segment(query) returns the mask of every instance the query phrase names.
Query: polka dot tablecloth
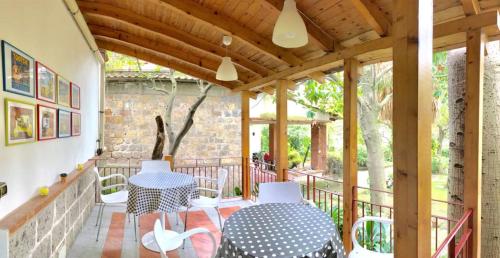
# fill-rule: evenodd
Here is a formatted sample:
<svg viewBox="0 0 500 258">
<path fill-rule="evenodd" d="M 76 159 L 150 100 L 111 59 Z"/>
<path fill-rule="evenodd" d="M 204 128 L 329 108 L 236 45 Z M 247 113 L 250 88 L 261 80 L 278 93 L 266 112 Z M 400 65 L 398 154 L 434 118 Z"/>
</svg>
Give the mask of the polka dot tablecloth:
<svg viewBox="0 0 500 258">
<path fill-rule="evenodd" d="M 143 173 L 129 177 L 129 198 L 127 204 L 127 212 L 139 215 L 156 212 L 165 212 L 169 213 L 178 211 L 181 206 L 187 206 L 189 198 L 199 198 L 199 193 L 196 189 L 197 185 L 193 177 L 189 175 L 180 173 L 170 172 L 168 173 Z"/>
<path fill-rule="evenodd" d="M 257 257 L 261 258 L 282 257 L 315 257 L 342 258 L 346 257 L 341 238 L 331 218 L 326 214 L 317 208 L 302 204 L 286 203 L 274 203 L 253 206 L 242 209 L 234 214 L 225 222 L 221 244 L 216 257 L 235 258 Z"/>
</svg>

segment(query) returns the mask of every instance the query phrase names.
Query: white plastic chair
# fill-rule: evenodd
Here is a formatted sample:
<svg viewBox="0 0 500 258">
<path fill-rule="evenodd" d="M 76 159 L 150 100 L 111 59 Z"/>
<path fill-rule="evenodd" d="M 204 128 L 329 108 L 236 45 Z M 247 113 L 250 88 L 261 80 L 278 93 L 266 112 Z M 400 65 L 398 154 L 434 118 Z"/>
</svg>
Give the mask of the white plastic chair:
<svg viewBox="0 0 500 258">
<path fill-rule="evenodd" d="M 212 245 L 212 253 L 211 257 L 215 257 L 216 247 L 216 242 L 215 238 L 212 233 L 208 230 L 204 228 L 195 228 L 188 231 L 180 234 L 176 232 L 172 231 L 167 231 L 163 230 L 161 222 L 158 218 L 154 225 L 154 232 L 155 240 L 160 250 L 161 258 L 167 258 L 166 252 L 169 251 L 174 250 L 178 248 L 183 244 L 184 240 L 196 234 L 204 234 L 208 235 L 211 239 Z"/>
<path fill-rule="evenodd" d="M 186 231 L 187 225 L 188 210 L 193 207 L 196 208 L 214 208 L 217 212 L 219 220 L 220 227 L 221 231 L 223 227 L 222 228 L 221 216 L 218 208 L 222 197 L 225 182 L 228 174 L 228 170 L 222 168 L 218 170 L 218 177 L 217 179 L 205 177 L 194 177 L 195 179 L 199 179 L 211 182 L 216 185 L 216 189 L 212 189 L 200 187 L 196 188 L 200 191 L 205 191 L 217 194 L 215 197 L 211 197 L 201 196 L 197 199 L 190 199 L 185 215 L 185 226 L 184 231 Z"/>
<path fill-rule="evenodd" d="M 126 188 L 128 184 L 128 180 L 124 175 L 120 174 L 112 174 L 107 176 L 101 177 L 99 173 L 97 168 L 95 166 L 94 170 L 97 182 L 99 194 L 100 194 L 100 198 L 102 202 L 99 207 L 98 214 L 96 222 L 96 226 L 98 226 L 97 236 L 96 237 L 96 241 L 98 241 L 100 231 L 102 223 L 103 212 L 106 205 L 109 204 L 113 204 L 126 203 L 128 200 L 128 191 Z M 115 177 L 122 178 L 122 183 L 115 184 L 103 186 L 103 181 L 110 179 Z M 103 191 L 110 189 L 114 189 L 119 187 L 122 190 L 108 194 L 103 194 Z M 134 226 L 135 226 L 136 220 L 134 215 Z"/>
<path fill-rule="evenodd" d="M 349 255 L 349 258 L 364 258 L 368 257 L 373 258 L 392 258 L 395 256 L 391 253 L 381 253 L 369 250 L 361 246 L 357 240 L 356 235 L 357 229 L 362 226 L 365 222 L 372 221 L 376 223 L 389 224 L 393 224 L 393 221 L 390 219 L 370 216 L 366 216 L 357 220 L 354 224 L 352 230 L 351 236 L 354 248 Z"/>
<path fill-rule="evenodd" d="M 257 203 L 259 204 L 274 203 L 304 203 L 315 207 L 315 204 L 304 199 L 301 192 L 300 185 L 296 182 L 288 181 L 290 182 L 279 182 L 259 183 L 259 191 Z"/>
<path fill-rule="evenodd" d="M 169 161 L 157 160 L 143 160 L 141 164 L 141 169 L 139 173 L 153 173 L 168 172 L 172 172 Z"/>
</svg>

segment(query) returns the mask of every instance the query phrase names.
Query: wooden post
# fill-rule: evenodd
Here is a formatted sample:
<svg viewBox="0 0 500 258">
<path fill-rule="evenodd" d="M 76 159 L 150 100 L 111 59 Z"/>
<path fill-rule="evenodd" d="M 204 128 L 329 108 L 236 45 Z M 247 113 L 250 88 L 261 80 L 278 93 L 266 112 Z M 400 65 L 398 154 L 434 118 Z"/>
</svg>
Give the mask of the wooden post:
<svg viewBox="0 0 500 258">
<path fill-rule="evenodd" d="M 432 109 L 432 95 L 433 91 L 431 74 L 433 49 L 433 0 L 399 0 L 394 2 L 393 19 L 393 33 L 394 37 L 393 56 L 393 103 L 394 107 L 393 124 L 394 188 L 394 208 L 395 246 L 394 253 L 396 258 L 414 258 L 431 257 L 431 126 L 433 114 Z"/>
<path fill-rule="evenodd" d="M 357 207 L 353 205 L 355 200 L 357 191 L 353 190 L 357 183 L 357 176 L 358 172 L 357 163 L 357 86 L 359 75 L 359 62 L 355 59 L 346 59 L 344 62 L 344 96 L 343 125 L 343 215 L 343 241 L 346 252 L 349 253 L 352 249 L 351 234 L 352 226 L 357 218 Z"/>
<path fill-rule="evenodd" d="M 481 195 L 482 182 L 481 180 L 482 166 L 482 130 L 483 126 L 482 115 L 483 85 L 484 63 L 484 53 L 486 37 L 483 29 L 477 29 L 467 33 L 466 50 L 466 73 L 465 96 L 465 122 L 464 145 L 464 210 L 473 209 L 472 220 L 472 248 L 468 249 L 469 257 L 477 258 L 481 257 Z"/>
<path fill-rule="evenodd" d="M 283 181 L 287 181 L 288 177 L 287 168 L 288 170 L 288 148 L 287 125 L 287 88 L 288 82 L 284 80 L 278 80 L 276 87 L 276 144 L 276 165 L 277 181 L 281 182 Z"/>
<path fill-rule="evenodd" d="M 175 167 L 174 166 L 174 157 L 171 155 L 165 155 L 164 158 L 165 161 L 169 161 L 171 170 L 173 171 Z"/>
<path fill-rule="evenodd" d="M 241 132 L 242 160 L 242 179 L 243 197 L 244 200 L 250 199 L 251 195 L 250 165 L 250 104 L 250 91 L 242 91 L 241 96 Z"/>
</svg>

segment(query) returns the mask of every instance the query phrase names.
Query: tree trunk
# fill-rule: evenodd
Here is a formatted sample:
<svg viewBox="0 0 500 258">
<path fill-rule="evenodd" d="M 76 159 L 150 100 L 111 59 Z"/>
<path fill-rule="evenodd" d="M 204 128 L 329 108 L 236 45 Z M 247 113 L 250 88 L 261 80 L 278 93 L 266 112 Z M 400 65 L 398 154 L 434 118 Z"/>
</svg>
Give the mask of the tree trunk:
<svg viewBox="0 0 500 258">
<path fill-rule="evenodd" d="M 157 134 L 156 141 L 153 152 L 152 156 L 152 160 L 159 160 L 163 159 L 163 152 L 165 141 L 165 132 L 164 127 L 163 120 L 160 115 L 155 118 L 157 126 Z"/>
<path fill-rule="evenodd" d="M 451 202 L 463 202 L 464 187 L 464 173 L 463 169 L 464 151 L 463 140 L 465 124 L 464 117 L 465 71 L 465 49 L 458 49 L 449 52 L 447 57 L 448 73 L 448 96 L 449 118 L 449 160 L 448 183 L 448 200 Z M 449 205 L 448 210 L 448 218 L 459 219 L 462 215 L 464 210 L 460 207 L 455 205 Z"/>
<path fill-rule="evenodd" d="M 490 258 L 499 257 L 500 251 L 500 218 L 499 214 L 500 208 L 500 72 L 498 67 L 500 64 L 500 58 L 499 43 L 497 42 L 488 43 L 488 55 L 485 59 L 484 92 L 483 90 L 483 122 L 482 155 L 482 236 L 481 243 L 482 253 L 481 257 L 486 258 Z"/>
</svg>

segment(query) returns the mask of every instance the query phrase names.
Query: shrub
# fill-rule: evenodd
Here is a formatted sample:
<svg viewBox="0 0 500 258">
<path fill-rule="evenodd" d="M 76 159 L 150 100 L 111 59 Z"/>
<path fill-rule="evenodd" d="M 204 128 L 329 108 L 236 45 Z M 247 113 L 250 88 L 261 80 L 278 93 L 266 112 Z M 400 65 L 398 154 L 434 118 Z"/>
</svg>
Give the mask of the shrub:
<svg viewBox="0 0 500 258">
<path fill-rule="evenodd" d="M 448 169 L 448 158 L 439 156 L 433 156 L 432 159 L 432 173 L 435 174 L 446 173 L 446 172 Z"/>
<path fill-rule="evenodd" d="M 366 146 L 364 145 L 358 145 L 358 149 L 357 158 L 358 167 L 365 168 L 367 167 L 367 159 L 368 155 L 367 153 Z"/>
<path fill-rule="evenodd" d="M 300 164 L 302 163 L 302 159 L 299 152 L 297 150 L 291 149 L 290 149 L 288 153 L 288 160 L 289 168 L 295 168 Z"/>
<path fill-rule="evenodd" d="M 342 174 L 343 170 L 343 163 L 342 154 L 335 151 L 331 151 L 328 153 L 327 164 L 328 173 L 337 174 Z"/>
</svg>

